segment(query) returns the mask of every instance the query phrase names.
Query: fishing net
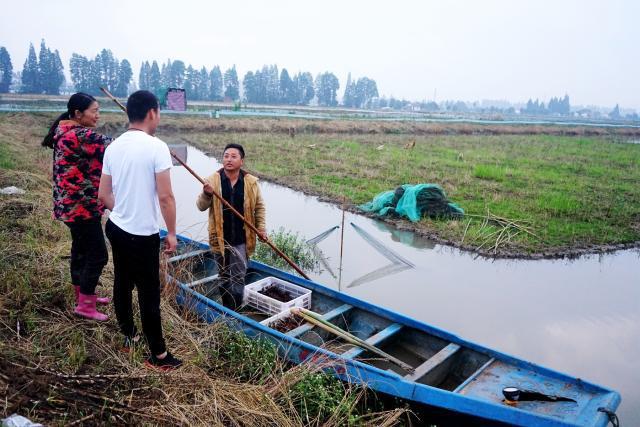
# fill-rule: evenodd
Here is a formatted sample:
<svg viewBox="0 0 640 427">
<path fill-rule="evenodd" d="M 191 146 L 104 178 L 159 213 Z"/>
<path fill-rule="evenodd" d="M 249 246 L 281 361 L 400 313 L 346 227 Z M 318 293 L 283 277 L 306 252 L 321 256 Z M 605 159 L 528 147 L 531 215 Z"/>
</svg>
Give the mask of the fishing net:
<svg viewBox="0 0 640 427">
<path fill-rule="evenodd" d="M 395 215 L 407 218 L 414 222 L 419 221 L 422 217 L 458 219 L 464 215 L 464 210 L 454 203 L 448 201 L 444 191 L 438 184 L 423 184 L 413 185 L 405 184 L 398 187 L 394 190 L 381 193 L 374 197 L 372 201 L 359 206 L 360 209 L 367 212 L 374 212 L 381 216 L 390 215 Z"/>
</svg>

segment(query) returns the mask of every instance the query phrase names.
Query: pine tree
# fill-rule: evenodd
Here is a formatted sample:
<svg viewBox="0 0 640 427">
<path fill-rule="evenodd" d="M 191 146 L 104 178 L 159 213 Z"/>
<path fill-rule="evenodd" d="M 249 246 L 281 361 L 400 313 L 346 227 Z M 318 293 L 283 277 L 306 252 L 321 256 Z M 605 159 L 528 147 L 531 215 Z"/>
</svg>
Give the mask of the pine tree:
<svg viewBox="0 0 640 427">
<path fill-rule="evenodd" d="M 171 70 L 172 66 L 171 61 L 172 60 L 168 59 L 166 64 L 162 65 L 161 73 L 160 86 L 158 89 L 159 91 L 163 88 L 167 88 L 171 86 Z"/>
<path fill-rule="evenodd" d="M 176 60 L 171 63 L 169 83 L 169 87 L 183 88 L 185 79 L 185 75 L 186 67 L 183 61 L 179 60 Z"/>
<path fill-rule="evenodd" d="M 560 109 L 561 114 L 568 115 L 570 114 L 571 107 L 570 106 L 570 100 L 568 94 L 565 94 L 565 95 L 561 102 L 561 111 Z"/>
<path fill-rule="evenodd" d="M 124 58 L 120 63 L 118 69 L 117 83 L 113 95 L 119 97 L 126 97 L 128 94 L 129 82 L 130 84 L 133 73 L 129 61 Z"/>
<path fill-rule="evenodd" d="M 208 98 L 209 90 L 209 74 L 206 68 L 203 66 L 199 73 L 199 83 L 197 89 L 198 99 L 202 100 L 206 100 Z"/>
<path fill-rule="evenodd" d="M 279 84 L 280 88 L 280 103 L 291 105 L 295 104 L 295 97 L 294 99 L 295 92 L 293 87 L 293 83 L 289 75 L 287 69 L 283 68 L 280 75 L 280 80 Z"/>
<path fill-rule="evenodd" d="M 94 72 L 92 77 L 94 81 L 89 93 L 94 95 L 99 94 L 99 87 L 106 87 L 113 94 L 117 89 L 120 64 L 118 60 L 109 49 L 104 49 L 95 57 L 95 66 L 94 71 L 97 70 L 97 73 Z"/>
<path fill-rule="evenodd" d="M 612 119 L 620 119 L 621 117 L 619 106 L 620 105 L 616 104 L 613 110 L 609 113 L 609 117 Z"/>
<path fill-rule="evenodd" d="M 86 93 L 93 95 L 99 94 L 99 87 L 106 86 L 103 82 L 102 77 L 102 68 L 100 58 L 97 54 L 94 60 L 90 60 L 89 65 L 89 69 L 87 81 L 87 88 Z"/>
<path fill-rule="evenodd" d="M 65 81 L 64 71 L 63 73 L 64 68 L 58 50 L 55 50 L 53 54 L 50 55 L 51 65 L 51 72 L 50 81 L 51 85 L 48 93 L 56 95 L 59 95 L 60 91 L 60 88 Z"/>
<path fill-rule="evenodd" d="M 534 112 L 534 105 L 532 100 L 530 98 L 527 102 L 526 107 L 524 110 L 527 114 L 533 114 Z"/>
<path fill-rule="evenodd" d="M 374 80 L 370 79 L 366 77 L 361 77 L 363 78 L 358 79 L 353 92 L 353 106 L 360 108 L 367 107 L 372 99 L 378 97 L 378 93 L 377 86 Z"/>
<path fill-rule="evenodd" d="M 351 74 L 349 71 L 347 82 L 345 88 L 345 92 L 343 96 L 343 106 L 351 108 L 355 106 L 354 97 L 355 85 L 352 81 Z"/>
<path fill-rule="evenodd" d="M 308 105 L 315 96 L 316 92 L 314 86 L 314 81 L 311 72 L 303 72 L 298 74 L 296 91 L 299 96 L 297 103 L 300 105 Z"/>
<path fill-rule="evenodd" d="M 72 81 L 75 87 L 75 90 L 79 92 L 87 92 L 89 85 L 90 65 L 90 61 L 85 57 L 75 53 L 73 53 L 70 60 L 69 67 L 70 72 Z"/>
<path fill-rule="evenodd" d="M 24 64 L 21 78 L 22 82 L 21 93 L 37 93 L 38 87 L 37 78 L 38 80 L 38 64 L 36 54 L 34 49 L 33 44 L 30 44 L 28 56 Z"/>
<path fill-rule="evenodd" d="M 152 92 L 157 95 L 160 90 L 161 84 L 161 76 L 160 69 L 158 65 L 157 61 L 153 60 L 149 73 L 149 86 L 148 90 Z"/>
<path fill-rule="evenodd" d="M 339 88 L 339 82 L 337 78 L 333 73 L 327 72 L 318 75 L 316 79 L 316 92 L 319 105 L 328 106 L 337 106 L 336 93 Z"/>
<path fill-rule="evenodd" d="M 148 61 L 144 61 L 141 65 L 139 75 L 139 79 L 138 84 L 140 89 L 149 90 L 150 90 L 150 66 Z"/>
<path fill-rule="evenodd" d="M 0 93 L 8 93 L 12 80 L 13 67 L 9 53 L 5 47 L 0 47 Z"/>
<path fill-rule="evenodd" d="M 185 90 L 187 98 L 190 99 L 197 99 L 196 89 L 195 72 L 194 68 L 189 64 L 185 71 L 185 76 L 184 81 L 182 86 Z"/>
<path fill-rule="evenodd" d="M 63 71 L 64 68 L 60 59 L 59 53 L 57 50 L 53 52 L 47 47 L 44 38 L 41 43 L 37 68 L 36 88 L 35 93 L 55 94 L 55 95 L 59 94 L 60 86 L 64 83 L 65 79 Z"/>
<path fill-rule="evenodd" d="M 245 75 L 243 79 L 243 94 L 245 102 L 250 103 L 256 103 L 256 82 L 254 73 L 252 71 L 248 71 Z"/>
<path fill-rule="evenodd" d="M 266 75 L 267 76 L 266 83 L 266 102 L 269 104 L 278 104 L 280 101 L 280 85 L 278 68 L 275 64 L 268 67 Z"/>
<path fill-rule="evenodd" d="M 209 100 L 214 101 L 221 101 L 223 98 L 223 77 L 220 68 L 216 65 L 211 71 L 209 77 Z"/>
<path fill-rule="evenodd" d="M 255 74 L 256 96 L 256 103 L 267 104 L 269 100 L 268 90 L 270 77 L 270 69 L 268 65 L 264 65 L 262 70 L 257 70 Z"/>
<path fill-rule="evenodd" d="M 224 93 L 225 97 L 229 97 L 233 100 L 237 100 L 239 97 L 239 84 L 235 64 L 233 67 L 224 72 L 224 83 L 225 91 Z"/>
<path fill-rule="evenodd" d="M 36 82 L 37 82 L 36 89 L 36 93 L 49 93 L 51 85 L 52 63 L 51 58 L 51 54 L 50 50 L 46 46 L 45 41 L 46 40 L 42 39 L 38 58 L 38 70 Z"/>
</svg>

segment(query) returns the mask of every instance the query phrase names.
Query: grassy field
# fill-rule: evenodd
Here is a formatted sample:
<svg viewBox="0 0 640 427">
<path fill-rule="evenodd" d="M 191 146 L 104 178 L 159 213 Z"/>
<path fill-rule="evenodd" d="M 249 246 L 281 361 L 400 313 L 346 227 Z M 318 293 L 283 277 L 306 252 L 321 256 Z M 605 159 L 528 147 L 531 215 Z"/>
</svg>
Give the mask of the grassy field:
<svg viewBox="0 0 640 427">
<path fill-rule="evenodd" d="M 528 257 L 574 255 L 637 245 L 640 239 L 640 144 L 627 143 L 640 137 L 640 129 L 530 125 L 477 125 L 465 123 L 368 122 L 341 120 L 261 119 L 257 118 L 215 119 L 165 115 L 158 135 L 168 141 L 191 143 L 217 156 L 227 142 L 240 142 L 248 152 L 246 166 L 262 178 L 348 205 L 353 210 L 379 193 L 406 183 L 437 183 L 443 187 L 451 201 L 460 205 L 467 215 L 462 221 L 422 220 L 415 224 L 405 220 L 392 220 L 400 227 L 412 229 L 440 241 L 491 256 Z M 44 126 L 54 114 L 13 115 L 7 123 L 22 133 L 27 126 Z M 126 120 L 121 114 L 103 114 L 104 131 L 117 136 L 124 129 Z M 0 145 L 0 164 L 10 166 L 15 160 Z"/>
<path fill-rule="evenodd" d="M 289 127 L 287 121 L 263 121 L 264 131 L 256 131 L 256 122 L 168 118 L 158 136 L 175 141 L 185 140 L 217 156 L 227 142 L 243 143 L 248 154 L 246 166 L 263 178 L 339 202 L 345 199 L 354 211 L 355 206 L 370 200 L 377 194 L 405 183 L 436 183 L 442 186 L 451 200 L 463 207 L 467 215 L 462 221 L 423 220 L 415 224 L 403 220 L 400 224 L 442 241 L 490 255 L 507 256 L 555 256 L 610 249 L 637 244 L 640 238 L 640 145 L 626 142 L 636 130 L 594 128 L 590 129 L 550 127 L 548 135 L 542 127 L 507 127 L 502 134 L 494 127 L 460 125 L 445 132 L 438 124 L 417 130 L 400 125 L 396 132 L 380 133 L 377 124 L 372 124 L 372 132 L 347 133 L 343 122 L 335 123 L 338 133 L 329 133 L 331 122 L 312 124 L 323 129 L 317 132 L 304 127 L 292 138 L 284 131 Z M 404 148 L 415 143 L 413 149 Z"/>
<path fill-rule="evenodd" d="M 0 401 L 0 418 L 19 410 L 21 414 L 53 426 L 77 422 L 88 424 L 117 424 L 300 425 L 391 424 L 407 421 L 405 411 L 377 412 L 382 407 L 364 398 L 368 395 L 307 367 L 292 369 L 276 357 L 272 346 L 244 338 L 221 325 L 205 325 L 179 311 L 169 298 L 163 301 L 164 325 L 169 347 L 188 362 L 184 368 L 167 376 L 150 373 L 142 368 L 143 351 L 121 355 L 115 320 L 100 325 L 75 319 L 71 314 L 72 298 L 67 258 L 71 241 L 65 226 L 51 219 L 51 152 L 38 146 L 54 114 L 0 113 L 0 187 L 15 185 L 28 191 L 24 196 L 0 196 L 0 389 L 5 398 Z M 599 250 L 640 242 L 640 145 L 621 142 L 636 137 L 630 129 L 509 127 L 500 129 L 466 125 L 414 125 L 403 123 L 373 123 L 368 130 L 364 123 L 243 119 L 211 120 L 165 116 L 158 136 L 169 141 L 188 141 L 217 156 L 226 142 L 242 142 L 248 153 L 247 166 L 264 178 L 337 201 L 347 200 L 352 209 L 379 193 L 405 183 L 435 182 L 445 189 L 450 199 L 463 207 L 468 215 L 461 221 L 397 221 L 398 226 L 412 228 L 440 240 L 488 254 L 505 255 L 567 254 L 582 250 Z M 123 116 L 107 113 L 105 129 L 116 136 L 124 127 Z M 106 285 L 112 282 L 111 263 L 101 278 Z M 288 136 L 294 126 L 295 137 Z"/>
<path fill-rule="evenodd" d="M 112 307 L 105 310 L 112 317 L 105 323 L 83 321 L 73 316 L 73 295 L 68 269 L 70 237 L 65 225 L 51 219 L 51 151 L 38 146 L 53 115 L 25 114 L 0 114 L 0 188 L 14 185 L 26 190 L 24 195 L 0 196 L 0 396 L 0 419 L 16 413 L 47 425 L 213 425 L 217 426 L 388 425 L 407 424 L 409 415 L 399 402 L 390 402 L 388 410 L 369 392 L 345 384 L 311 366 L 290 366 L 278 358 L 273 344 L 250 339 L 227 328 L 223 323 L 205 324 L 177 307 L 170 294 L 162 300 L 163 325 L 168 347 L 187 363 L 182 368 L 169 374 L 159 374 L 143 368 L 146 347 L 142 346 L 129 354 L 120 353 L 121 340 Z M 100 292 L 109 294 L 114 277 L 111 262 L 102 274 Z"/>
</svg>

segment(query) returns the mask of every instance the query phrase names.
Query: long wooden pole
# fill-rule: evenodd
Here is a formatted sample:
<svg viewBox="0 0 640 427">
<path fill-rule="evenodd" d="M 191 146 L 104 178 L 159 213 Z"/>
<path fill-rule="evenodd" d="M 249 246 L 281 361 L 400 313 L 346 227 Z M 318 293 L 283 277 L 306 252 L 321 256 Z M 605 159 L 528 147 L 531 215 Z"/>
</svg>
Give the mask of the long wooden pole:
<svg viewBox="0 0 640 427">
<path fill-rule="evenodd" d="M 290 310 L 293 314 L 300 316 L 308 322 L 313 324 L 339 337 L 352 344 L 370 351 L 379 355 L 409 372 L 414 372 L 414 368 L 401 360 L 368 343 L 354 335 L 323 319 L 316 313 L 301 307 L 295 307 Z"/>
<path fill-rule="evenodd" d="M 223 205 L 239 218 L 262 240 L 267 244 L 281 257 L 305 279 L 309 280 L 309 278 L 300 267 L 296 264 L 285 254 L 280 250 L 267 238 L 262 238 L 257 228 L 251 223 L 245 219 L 243 215 L 239 212 L 219 194 L 214 189 L 212 194 L 223 203 Z M 204 185 L 207 183 L 170 149 L 171 156 L 175 159 L 191 173 L 198 181 Z M 126 113 L 126 107 L 115 98 L 106 88 L 100 87 L 100 89 L 105 95 L 111 99 Z"/>
<path fill-rule="evenodd" d="M 339 276 L 338 283 L 339 291 L 341 291 L 341 283 L 343 263 L 343 257 L 344 235 L 344 231 L 345 209 L 345 201 L 343 198 L 342 211 L 341 231 L 340 242 L 340 253 L 339 272 Z"/>
</svg>

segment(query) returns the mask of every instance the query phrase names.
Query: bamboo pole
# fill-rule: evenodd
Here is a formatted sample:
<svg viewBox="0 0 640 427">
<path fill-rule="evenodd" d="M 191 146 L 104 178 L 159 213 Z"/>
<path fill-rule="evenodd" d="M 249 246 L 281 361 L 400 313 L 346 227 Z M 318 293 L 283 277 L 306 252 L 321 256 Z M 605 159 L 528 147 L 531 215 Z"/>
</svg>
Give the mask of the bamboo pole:
<svg viewBox="0 0 640 427">
<path fill-rule="evenodd" d="M 341 230 L 340 245 L 340 255 L 339 272 L 339 276 L 338 283 L 339 291 L 341 291 L 341 284 L 343 264 L 343 258 L 344 236 L 344 232 L 345 210 L 345 200 L 343 197 L 342 212 Z"/>
<path fill-rule="evenodd" d="M 305 279 L 310 280 L 310 279 L 299 266 L 292 261 L 289 257 L 280 250 L 267 238 L 262 238 L 258 229 L 251 223 L 245 219 L 243 215 L 239 212 L 219 194 L 213 189 L 213 195 L 222 202 L 223 205 L 239 218 L 263 241 L 267 244 L 281 257 Z M 201 183 L 204 185 L 206 184 L 205 180 L 202 178 L 181 159 L 171 150 L 170 151 L 171 155 L 192 175 Z M 100 87 L 100 90 L 108 97 L 112 100 L 126 113 L 126 107 L 117 100 L 106 88 Z"/>
<path fill-rule="evenodd" d="M 292 313 L 299 316 L 321 328 L 328 332 L 332 333 L 350 343 L 375 353 L 384 358 L 397 365 L 408 372 L 413 372 L 414 368 L 406 363 L 344 330 L 320 317 L 317 313 L 300 307 L 295 307 L 291 309 Z"/>
</svg>

